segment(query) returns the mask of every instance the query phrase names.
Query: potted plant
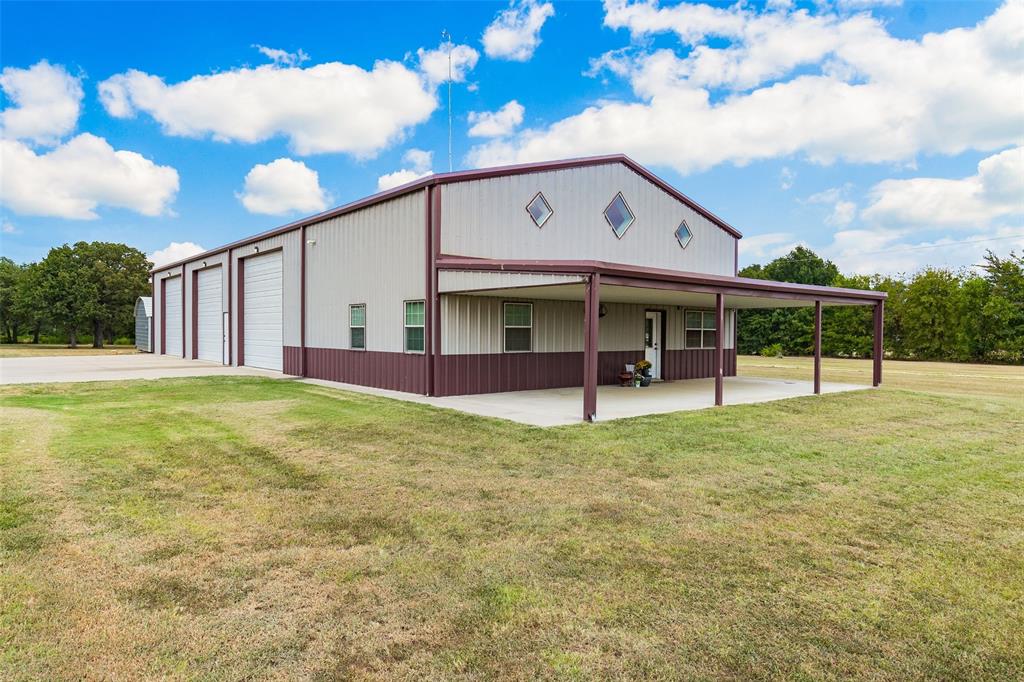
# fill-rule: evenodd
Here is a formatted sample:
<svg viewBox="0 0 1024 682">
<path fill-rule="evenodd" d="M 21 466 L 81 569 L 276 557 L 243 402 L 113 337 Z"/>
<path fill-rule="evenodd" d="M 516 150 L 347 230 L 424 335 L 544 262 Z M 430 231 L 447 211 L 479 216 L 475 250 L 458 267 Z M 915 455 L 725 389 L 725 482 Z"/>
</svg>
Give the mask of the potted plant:
<svg viewBox="0 0 1024 682">
<path fill-rule="evenodd" d="M 652 379 L 651 372 L 652 363 L 644 359 L 635 363 L 635 367 L 636 375 L 639 380 L 639 386 L 646 387 L 650 385 Z"/>
</svg>

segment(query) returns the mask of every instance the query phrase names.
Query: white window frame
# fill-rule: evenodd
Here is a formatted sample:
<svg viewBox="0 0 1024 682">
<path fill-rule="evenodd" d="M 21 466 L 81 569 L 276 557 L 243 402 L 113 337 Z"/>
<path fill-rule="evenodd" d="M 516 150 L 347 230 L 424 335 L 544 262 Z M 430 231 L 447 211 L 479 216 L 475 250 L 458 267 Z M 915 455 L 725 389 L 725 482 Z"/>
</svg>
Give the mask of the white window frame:
<svg viewBox="0 0 1024 682">
<path fill-rule="evenodd" d="M 350 350 L 366 351 L 366 303 L 349 304 L 349 316 L 350 344 L 349 346 Z M 361 347 L 355 347 L 352 340 L 352 329 L 363 329 L 363 343 Z M 354 325 L 352 322 L 352 313 L 356 308 L 361 308 L 363 312 L 363 325 Z"/>
<path fill-rule="evenodd" d="M 683 338 L 684 348 L 689 349 L 716 349 L 715 343 L 709 346 L 704 344 L 704 340 L 705 332 L 714 332 L 717 334 L 722 333 L 716 327 L 715 312 L 703 309 L 684 309 L 683 314 Z M 701 334 L 701 344 L 697 346 L 690 345 L 687 338 L 690 331 L 699 331 Z M 689 327 L 687 318 L 690 313 L 700 314 L 701 318 L 701 327 Z M 705 320 L 710 316 L 712 327 L 705 326 Z"/>
<path fill-rule="evenodd" d="M 427 311 L 424 299 L 412 299 L 403 301 L 403 348 L 405 353 L 414 354 L 425 354 L 426 343 L 425 326 Z M 424 323 L 419 325 L 412 325 L 408 324 L 407 313 L 407 305 L 411 303 L 418 303 L 423 305 Z M 408 346 L 408 329 L 417 328 L 424 330 L 423 339 L 423 349 L 417 350 L 410 350 Z"/>
<path fill-rule="evenodd" d="M 502 344 L 503 353 L 513 354 L 520 353 L 530 353 L 534 352 L 534 305 L 532 302 L 514 301 L 507 301 L 503 303 L 502 312 L 502 321 L 503 325 Z M 510 329 L 530 329 L 530 335 L 529 333 L 530 347 L 526 350 L 508 350 L 507 345 L 507 330 Z M 508 325 L 506 312 L 509 305 L 516 306 L 527 306 L 530 311 L 530 325 Z"/>
</svg>

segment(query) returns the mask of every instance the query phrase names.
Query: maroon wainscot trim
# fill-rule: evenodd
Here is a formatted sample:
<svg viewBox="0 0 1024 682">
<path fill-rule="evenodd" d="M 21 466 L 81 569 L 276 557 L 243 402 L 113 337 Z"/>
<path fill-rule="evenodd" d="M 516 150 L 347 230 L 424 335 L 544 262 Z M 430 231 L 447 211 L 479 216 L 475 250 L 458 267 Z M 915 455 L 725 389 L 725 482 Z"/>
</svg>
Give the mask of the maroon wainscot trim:
<svg viewBox="0 0 1024 682">
<path fill-rule="evenodd" d="M 460 395 L 557 388 L 579 387 L 583 385 L 582 368 L 584 360 L 584 352 L 574 352 L 441 355 L 435 379 L 435 390 L 438 396 Z M 663 377 L 667 380 L 678 380 L 714 377 L 714 349 L 692 350 L 667 350 L 663 352 Z M 625 364 L 643 357 L 644 351 L 639 349 L 632 351 L 603 351 L 598 354 L 598 385 L 617 385 Z M 724 376 L 736 376 L 736 349 L 725 349 Z"/>
<path fill-rule="evenodd" d="M 306 347 L 306 377 L 419 394 L 426 394 L 426 373 L 427 355 L 387 352 Z M 301 357 L 301 348 L 285 346 L 284 351 L 284 372 L 291 373 L 288 368 L 297 366 Z"/>
</svg>

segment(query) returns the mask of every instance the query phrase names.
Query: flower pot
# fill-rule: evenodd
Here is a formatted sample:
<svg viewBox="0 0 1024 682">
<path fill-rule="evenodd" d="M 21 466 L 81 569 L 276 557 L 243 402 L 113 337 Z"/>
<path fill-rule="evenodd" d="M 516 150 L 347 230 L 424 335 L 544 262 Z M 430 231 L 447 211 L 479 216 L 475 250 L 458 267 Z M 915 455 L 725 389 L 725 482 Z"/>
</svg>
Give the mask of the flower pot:
<svg viewBox="0 0 1024 682">
<path fill-rule="evenodd" d="M 651 378 L 652 377 L 651 368 L 647 368 L 643 370 L 643 376 L 647 378 Z"/>
<path fill-rule="evenodd" d="M 650 386 L 652 380 L 652 376 L 646 375 L 641 378 L 641 381 L 640 386 L 642 387 L 646 387 Z"/>
</svg>

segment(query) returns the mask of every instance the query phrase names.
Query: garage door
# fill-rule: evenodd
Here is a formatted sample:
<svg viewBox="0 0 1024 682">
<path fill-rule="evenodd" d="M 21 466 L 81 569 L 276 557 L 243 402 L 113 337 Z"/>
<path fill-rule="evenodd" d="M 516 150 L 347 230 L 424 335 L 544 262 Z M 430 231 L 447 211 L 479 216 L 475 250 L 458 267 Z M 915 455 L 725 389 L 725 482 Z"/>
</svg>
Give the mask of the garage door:
<svg viewBox="0 0 1024 682">
<path fill-rule="evenodd" d="M 223 363 L 222 296 L 222 274 L 220 266 L 197 272 L 197 332 L 198 336 L 197 359 Z"/>
<path fill-rule="evenodd" d="M 281 371 L 283 367 L 283 331 L 282 257 L 279 251 L 267 255 L 251 257 L 244 260 L 243 314 L 244 318 L 244 365 Z"/>
<path fill-rule="evenodd" d="M 165 343 L 164 354 L 181 357 L 183 353 L 182 348 L 183 319 L 182 298 L 182 277 L 169 278 L 164 281 L 164 310 L 165 316 L 163 322 L 165 331 L 164 336 Z"/>
</svg>

